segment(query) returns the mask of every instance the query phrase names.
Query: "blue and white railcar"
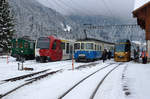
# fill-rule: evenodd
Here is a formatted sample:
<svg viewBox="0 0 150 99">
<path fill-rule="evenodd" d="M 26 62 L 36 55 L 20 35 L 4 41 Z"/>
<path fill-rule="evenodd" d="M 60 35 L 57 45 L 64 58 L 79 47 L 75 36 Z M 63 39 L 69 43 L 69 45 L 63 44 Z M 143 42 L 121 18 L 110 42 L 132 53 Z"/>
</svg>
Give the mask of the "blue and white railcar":
<svg viewBox="0 0 150 99">
<path fill-rule="evenodd" d="M 102 54 L 102 48 L 103 44 L 97 41 L 93 40 L 79 40 L 75 42 L 74 46 L 75 54 L 74 52 L 74 57 L 76 61 L 93 61 L 101 58 Z"/>
</svg>

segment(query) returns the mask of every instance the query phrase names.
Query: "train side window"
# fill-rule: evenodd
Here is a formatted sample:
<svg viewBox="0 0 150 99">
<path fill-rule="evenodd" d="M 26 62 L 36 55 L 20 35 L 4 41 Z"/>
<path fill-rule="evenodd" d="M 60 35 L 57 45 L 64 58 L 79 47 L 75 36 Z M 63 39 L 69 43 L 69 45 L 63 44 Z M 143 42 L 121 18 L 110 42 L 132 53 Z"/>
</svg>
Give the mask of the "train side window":
<svg viewBox="0 0 150 99">
<path fill-rule="evenodd" d="M 18 41 L 16 41 L 16 43 L 15 47 L 18 48 Z"/>
<path fill-rule="evenodd" d="M 13 42 L 12 45 L 13 48 L 17 48 L 16 47 L 17 42 Z"/>
<path fill-rule="evenodd" d="M 103 50 L 101 48 L 101 44 L 99 47 L 100 51 Z"/>
<path fill-rule="evenodd" d="M 99 50 L 99 45 L 97 45 L 97 49 L 99 52 L 100 48 Z"/>
<path fill-rule="evenodd" d="M 65 49 L 65 43 L 63 41 L 61 44 L 61 48 L 64 49 Z"/>
<path fill-rule="evenodd" d="M 67 43 L 66 50 L 67 55 L 69 52 L 69 43 Z"/>
<path fill-rule="evenodd" d="M 52 48 L 54 51 L 56 49 L 57 43 L 58 42 L 54 41 Z"/>
<path fill-rule="evenodd" d="M 74 49 L 80 49 L 80 43 L 75 43 L 74 45 Z"/>
<path fill-rule="evenodd" d="M 92 43 L 86 43 L 86 49 L 88 49 L 93 50 L 94 48 L 94 44 Z"/>
<path fill-rule="evenodd" d="M 95 50 L 97 49 L 96 46 L 97 47 L 95 43 Z"/>
<path fill-rule="evenodd" d="M 126 52 L 130 51 L 130 44 L 126 44 L 125 49 Z"/>
<path fill-rule="evenodd" d="M 23 48 L 23 45 L 21 41 L 19 44 L 19 48 Z"/>
<path fill-rule="evenodd" d="M 81 49 L 84 49 L 84 43 L 81 43 Z"/>
<path fill-rule="evenodd" d="M 24 48 L 28 48 L 28 43 L 26 42 L 24 42 Z"/>
</svg>

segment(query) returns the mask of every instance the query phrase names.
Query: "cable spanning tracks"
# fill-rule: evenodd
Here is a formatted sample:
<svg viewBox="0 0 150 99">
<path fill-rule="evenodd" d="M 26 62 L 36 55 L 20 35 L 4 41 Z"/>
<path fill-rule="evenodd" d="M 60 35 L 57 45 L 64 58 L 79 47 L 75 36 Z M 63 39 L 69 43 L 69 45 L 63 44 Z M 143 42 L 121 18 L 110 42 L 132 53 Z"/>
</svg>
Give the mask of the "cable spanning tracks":
<svg viewBox="0 0 150 99">
<path fill-rule="evenodd" d="M 114 25 L 103 25 L 95 26 L 91 24 L 84 24 L 84 27 L 85 25 L 87 29 L 101 29 L 108 28 L 109 26 L 109 28 L 113 27 L 118 28 L 125 28 L 126 27 L 131 28 L 135 28 L 140 27 L 136 24 L 120 24 L 116 25 L 118 24 Z"/>
<path fill-rule="evenodd" d="M 62 99 L 63 98 L 67 95 L 76 87 L 82 83 L 87 79 L 91 77 L 93 75 L 108 67 L 113 65 L 116 63 L 111 63 L 106 66 L 102 68 L 101 68 L 94 72 L 90 74 L 81 80 L 69 89 L 61 95 L 58 99 Z M 118 65 L 116 66 L 107 73 L 101 80 L 94 91 L 90 97 L 90 99 L 93 99 L 98 89 L 102 84 L 108 75 L 114 70 L 118 67 L 124 63 L 118 63 L 120 64 L 116 64 Z"/>
<path fill-rule="evenodd" d="M 16 87 L 14 88 L 13 88 L 7 92 L 3 93 L 0 93 L 0 99 L 15 91 L 20 88 L 21 88 L 26 85 L 28 85 L 36 81 L 46 77 L 50 75 L 52 75 L 58 72 L 62 71 L 62 69 L 61 69 L 54 71 L 48 71 L 51 69 L 48 69 L 38 72 L 26 75 L 21 76 L 8 79 L 4 80 L 6 82 L 4 83 L 9 82 L 13 82 L 22 81 L 23 79 L 23 83 L 22 83 Z M 41 75 L 39 75 L 35 77 L 36 76 L 34 75 L 40 74 L 41 72 Z M 24 79 L 27 78 L 30 77 L 29 79 Z M 32 77 L 33 75 L 34 77 Z"/>
</svg>

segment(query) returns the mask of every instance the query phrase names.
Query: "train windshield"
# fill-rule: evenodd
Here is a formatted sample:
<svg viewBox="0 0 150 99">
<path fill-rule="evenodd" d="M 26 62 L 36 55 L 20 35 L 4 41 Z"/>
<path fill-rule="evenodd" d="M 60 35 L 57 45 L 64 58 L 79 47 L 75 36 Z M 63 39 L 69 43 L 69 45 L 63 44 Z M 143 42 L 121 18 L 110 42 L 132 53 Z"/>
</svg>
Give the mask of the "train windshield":
<svg viewBox="0 0 150 99">
<path fill-rule="evenodd" d="M 93 43 L 86 43 L 86 49 L 93 49 Z"/>
<path fill-rule="evenodd" d="M 38 39 L 36 48 L 45 49 L 49 49 L 50 43 L 50 39 L 46 37 L 42 37 Z"/>
<path fill-rule="evenodd" d="M 125 52 L 125 47 L 126 49 L 125 44 L 119 44 L 115 46 L 115 51 L 118 52 Z"/>
</svg>

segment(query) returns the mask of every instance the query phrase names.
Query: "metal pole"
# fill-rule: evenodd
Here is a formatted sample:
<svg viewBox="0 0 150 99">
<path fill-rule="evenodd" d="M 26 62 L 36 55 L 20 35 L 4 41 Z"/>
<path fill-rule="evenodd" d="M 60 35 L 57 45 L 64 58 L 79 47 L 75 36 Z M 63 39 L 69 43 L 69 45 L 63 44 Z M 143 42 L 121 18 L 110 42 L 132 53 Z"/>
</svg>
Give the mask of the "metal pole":
<svg viewBox="0 0 150 99">
<path fill-rule="evenodd" d="M 72 56 L 72 70 L 74 70 L 74 62 L 73 53 Z"/>
<path fill-rule="evenodd" d="M 20 70 L 20 63 L 18 63 L 18 70 Z"/>
<path fill-rule="evenodd" d="M 7 65 L 9 63 L 8 58 L 8 53 L 7 56 Z"/>
</svg>

